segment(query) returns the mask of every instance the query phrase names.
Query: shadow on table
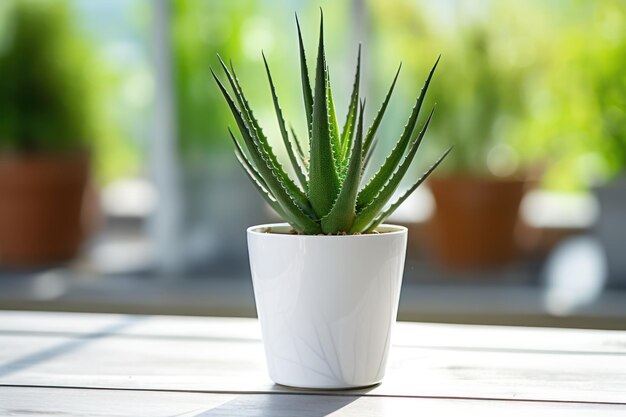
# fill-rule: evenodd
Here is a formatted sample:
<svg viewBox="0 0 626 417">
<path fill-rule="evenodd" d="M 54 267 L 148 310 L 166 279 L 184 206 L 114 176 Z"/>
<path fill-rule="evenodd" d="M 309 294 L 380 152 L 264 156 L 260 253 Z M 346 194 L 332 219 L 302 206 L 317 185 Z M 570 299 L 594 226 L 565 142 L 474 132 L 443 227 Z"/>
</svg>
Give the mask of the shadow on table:
<svg viewBox="0 0 626 417">
<path fill-rule="evenodd" d="M 21 357 L 6 363 L 0 363 L 0 377 L 5 377 L 11 374 L 36 365 L 43 363 L 52 359 L 83 347 L 95 340 L 105 338 L 130 327 L 147 318 L 149 316 L 124 316 L 121 320 L 110 325 L 106 326 L 95 332 L 76 336 L 71 338 L 65 342 L 35 352 Z"/>
<path fill-rule="evenodd" d="M 242 395 L 210 410 L 193 415 L 196 417 L 227 417 L 244 416 L 263 417 L 267 416 L 276 417 L 325 417 L 343 408 L 359 399 L 362 395 L 333 395 L 298 393 L 288 394 L 274 393 L 261 395 Z"/>
</svg>

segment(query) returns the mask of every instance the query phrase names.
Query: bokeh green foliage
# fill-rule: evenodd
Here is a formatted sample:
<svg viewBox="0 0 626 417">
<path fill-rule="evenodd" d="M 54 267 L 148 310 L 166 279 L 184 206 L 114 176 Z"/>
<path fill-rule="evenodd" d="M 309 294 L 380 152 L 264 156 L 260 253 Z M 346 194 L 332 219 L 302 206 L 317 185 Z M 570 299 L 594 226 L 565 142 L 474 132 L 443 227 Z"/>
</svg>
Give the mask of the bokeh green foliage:
<svg viewBox="0 0 626 417">
<path fill-rule="evenodd" d="M 454 151 L 444 169 L 461 175 L 490 175 L 486 163 L 489 152 L 497 145 L 507 141 L 507 128 L 524 116 L 522 97 L 524 72 L 526 68 L 503 60 L 502 51 L 497 43 L 500 38 L 494 29 L 484 25 L 473 24 L 459 29 L 458 41 L 449 43 L 445 53 L 445 70 L 435 84 L 434 92 L 437 96 L 438 114 L 433 127 L 441 142 L 449 142 L 454 145 Z"/>
<path fill-rule="evenodd" d="M 531 71 L 535 56 L 528 46 L 535 41 L 535 36 L 525 30 L 527 12 L 524 5 L 510 2 L 451 2 L 446 5 L 423 2 L 411 2 L 403 0 L 394 0 L 384 5 L 376 1 L 369 2 L 373 9 L 374 27 L 379 49 L 387 49 L 387 45 L 393 45 L 400 55 L 407 56 L 406 67 L 416 81 L 427 69 L 427 62 L 410 58 L 419 54 L 415 51 L 425 51 L 426 56 L 442 53 L 442 69 L 433 82 L 433 95 L 436 99 L 437 108 L 431 133 L 436 139 L 430 142 L 441 149 L 454 144 L 454 150 L 439 172 L 458 175 L 491 176 L 487 163 L 489 153 L 499 145 L 511 143 L 514 126 L 526 117 L 525 98 L 525 82 Z M 513 159 L 518 159 L 518 155 L 508 155 Z"/>
<path fill-rule="evenodd" d="M 115 120 L 115 100 L 111 97 L 120 80 L 120 75 L 108 70 L 79 26 L 72 8 L 72 3 L 66 0 L 7 0 L 0 3 L 0 152 L 21 153 L 52 153 L 80 151 L 91 152 L 95 172 L 98 180 L 105 181 L 123 174 L 136 164 L 136 156 Z"/>
<path fill-rule="evenodd" d="M 402 78 L 381 131 L 403 122 L 406 113 L 397 103 L 414 95 L 433 60 L 442 52 L 442 65 L 430 88 L 438 104 L 424 152 L 426 162 L 451 143 L 456 148 L 442 167 L 458 172 L 485 174 L 486 155 L 500 143 L 514 148 L 523 169 L 537 165 L 545 166 L 544 185 L 558 189 L 578 189 L 622 172 L 626 164 L 626 75 L 626 0 L 531 1 L 499 0 L 437 2 L 409 0 L 370 0 L 365 2 L 365 38 L 355 37 L 354 2 L 335 2 L 326 4 L 330 59 L 348 64 L 333 69 L 332 80 L 340 91 L 349 91 L 355 56 L 346 41 L 364 42 L 364 77 L 365 92 L 373 101 L 383 96 L 400 57 L 403 61 Z M 92 148 L 100 178 L 105 180 L 128 172 L 130 167 L 137 167 L 138 152 L 124 133 L 112 95 L 118 94 L 125 74 L 111 74 L 77 23 L 70 0 L 3 0 L 0 7 L 0 151 L 44 151 Z M 252 83 L 263 70 L 259 49 L 264 49 L 277 81 L 285 116 L 293 121 L 299 137 L 305 137 L 306 127 L 300 116 L 302 101 L 294 88 L 284 87 L 299 63 L 288 53 L 295 48 L 293 12 L 298 11 L 304 24 L 314 24 L 318 9 L 316 4 L 285 4 L 275 1 L 173 0 L 172 38 L 179 138 L 183 155 L 231 152 L 223 122 L 230 117 L 208 75 L 208 65 L 216 65 L 216 52 L 236 63 L 254 105 L 271 141 L 278 144 L 280 135 L 273 120 L 266 82 Z M 382 138 L 378 155 L 384 155 L 394 138 Z M 339 94 L 337 108 L 342 109 L 347 105 Z"/>
<path fill-rule="evenodd" d="M 5 1 L 3 7 L 0 42 L 0 149 L 13 151 L 36 152 L 63 151 L 86 147 L 94 132 L 89 93 L 89 76 L 84 67 L 87 48 L 73 29 L 66 2 L 22 1 Z"/>
<path fill-rule="evenodd" d="M 431 133 L 440 149 L 451 143 L 456 147 L 443 168 L 461 175 L 488 175 L 487 162 L 491 151 L 502 145 L 512 150 L 511 164 L 517 163 L 518 172 L 543 172 L 543 185 L 551 189 L 578 190 L 623 171 L 626 166 L 625 112 L 626 56 L 626 2 L 622 0 L 556 2 L 534 1 L 459 1 L 440 3 L 422 1 L 390 0 L 383 4 L 377 1 L 369 2 L 378 49 L 394 50 L 394 54 L 409 57 L 404 66 L 418 78 L 427 70 L 427 62 L 410 58 L 410 51 L 421 51 L 414 56 L 442 53 L 442 69 L 433 83 L 433 96 L 437 97 L 437 110 Z"/>
<path fill-rule="evenodd" d="M 622 172 L 626 167 L 625 113 L 626 93 L 626 2 L 622 0 L 608 0 L 600 2 L 579 1 L 557 14 L 552 10 L 542 10 L 550 22 L 541 42 L 542 65 L 528 81 L 526 94 L 528 117 L 522 120 L 515 133 L 514 144 L 525 150 L 529 158 L 542 158 L 548 167 L 544 177 L 544 185 L 550 188 L 566 190 L 575 190 L 605 181 Z"/>
<path fill-rule="evenodd" d="M 264 72 L 261 50 L 265 52 L 277 80 L 287 86 L 277 86 L 286 115 L 298 115 L 291 118 L 300 137 L 306 137 L 306 122 L 301 116 L 302 98 L 290 82 L 299 65 L 297 57 L 292 52 L 298 46 L 292 35 L 295 28 L 294 12 L 298 11 L 302 23 L 315 25 L 319 8 L 313 3 L 293 7 L 273 0 L 211 0 L 178 0 L 172 3 L 172 38 L 179 148 L 181 153 L 183 164 L 206 163 L 208 155 L 225 155 L 232 158 L 232 149 L 225 123 L 233 125 L 233 120 L 209 74 L 209 67 L 218 65 L 217 56 L 218 52 L 227 62 L 231 61 L 238 69 L 238 75 L 248 92 L 248 97 L 252 105 L 259 107 L 258 116 L 261 122 L 266 124 L 266 133 L 271 143 L 281 145 L 280 133 L 274 118 L 267 81 L 257 75 Z M 350 27 L 340 26 L 349 10 L 347 1 L 328 4 L 328 31 L 333 40 L 329 48 L 329 55 L 345 54 L 345 42 Z M 339 85 L 349 92 L 353 69 L 352 64 L 356 58 L 356 46 L 349 54 L 348 64 L 342 70 Z M 348 106 L 342 96 L 337 104 L 343 108 Z M 232 160 L 223 166 L 233 167 Z M 279 154 L 286 156 L 280 145 Z"/>
<path fill-rule="evenodd" d="M 594 15 L 594 23 L 600 30 L 600 41 L 595 43 L 591 48 L 591 55 L 580 67 L 588 69 L 591 82 L 591 87 L 595 93 L 597 107 L 600 120 L 600 128 L 596 130 L 598 146 L 604 156 L 607 171 L 612 174 L 622 172 L 626 167 L 626 1 L 607 1 Z"/>
<path fill-rule="evenodd" d="M 176 109 L 178 124 L 177 129 L 180 147 L 183 155 L 192 155 L 199 151 L 223 152 L 231 148 L 222 121 L 230 117 L 209 76 L 209 66 L 214 63 L 218 52 L 236 60 L 241 54 L 241 25 L 234 24 L 243 22 L 253 9 L 252 2 L 233 2 L 217 0 L 213 3 L 194 0 L 180 0 L 172 3 L 172 46 Z"/>
<path fill-rule="evenodd" d="M 610 37 L 599 51 L 595 61 L 598 66 L 594 79 L 594 87 L 598 94 L 598 103 L 601 110 L 602 120 L 602 136 L 607 139 L 603 146 L 611 171 L 623 170 L 626 165 L 626 5 L 623 1 L 620 6 L 611 11 L 608 9 L 604 18 L 611 21 L 608 37 Z"/>
</svg>

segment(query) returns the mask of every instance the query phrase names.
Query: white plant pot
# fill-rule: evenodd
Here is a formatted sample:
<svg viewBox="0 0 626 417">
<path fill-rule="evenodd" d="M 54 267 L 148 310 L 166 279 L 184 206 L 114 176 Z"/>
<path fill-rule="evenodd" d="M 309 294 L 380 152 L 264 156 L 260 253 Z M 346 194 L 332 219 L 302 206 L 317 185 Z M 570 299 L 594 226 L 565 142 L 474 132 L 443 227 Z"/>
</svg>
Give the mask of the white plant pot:
<svg viewBox="0 0 626 417">
<path fill-rule="evenodd" d="M 356 388 L 378 384 L 383 378 L 389 349 L 392 326 L 396 319 L 407 244 L 407 229 L 401 226 L 383 225 L 378 228 L 380 234 L 336 236 L 314 236 L 289 234 L 290 226 L 286 224 L 269 224 L 249 228 L 247 232 L 251 269 L 258 316 L 259 316 L 270 379 L 279 384 L 296 387 L 326 389 Z"/>
</svg>

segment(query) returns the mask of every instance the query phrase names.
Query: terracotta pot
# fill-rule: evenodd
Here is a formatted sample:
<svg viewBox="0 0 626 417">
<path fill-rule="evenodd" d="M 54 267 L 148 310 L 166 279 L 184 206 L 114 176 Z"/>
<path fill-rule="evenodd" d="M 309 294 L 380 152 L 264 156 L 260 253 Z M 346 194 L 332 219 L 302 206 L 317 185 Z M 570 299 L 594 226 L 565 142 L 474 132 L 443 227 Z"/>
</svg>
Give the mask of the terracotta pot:
<svg viewBox="0 0 626 417">
<path fill-rule="evenodd" d="M 0 155 L 0 265 L 4 267 L 25 267 L 40 266 L 70 260 L 78 253 L 84 234 L 82 219 L 83 204 L 89 169 L 89 156 L 85 153 L 56 155 Z"/>
<path fill-rule="evenodd" d="M 510 180 L 450 177 L 430 179 L 430 185 L 436 204 L 436 208 L 431 225 L 431 233 L 436 255 L 443 265 L 461 268 L 477 268 L 501 265 L 513 259 L 518 251 L 515 239 L 515 231 L 518 220 L 519 207 L 525 190 L 526 181 L 514 179 Z"/>
</svg>

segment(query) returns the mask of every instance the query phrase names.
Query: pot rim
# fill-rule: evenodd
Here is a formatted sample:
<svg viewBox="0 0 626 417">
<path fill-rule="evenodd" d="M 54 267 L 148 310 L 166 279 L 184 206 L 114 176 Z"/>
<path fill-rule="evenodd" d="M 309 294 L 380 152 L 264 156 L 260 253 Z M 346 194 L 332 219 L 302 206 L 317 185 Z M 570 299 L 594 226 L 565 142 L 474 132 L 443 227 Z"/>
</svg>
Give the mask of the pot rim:
<svg viewBox="0 0 626 417">
<path fill-rule="evenodd" d="M 270 228 L 287 228 L 292 229 L 292 226 L 288 223 L 285 222 L 281 223 L 271 223 L 251 226 L 247 228 L 247 235 L 272 236 L 287 237 L 303 239 L 318 239 L 357 238 L 365 238 L 370 239 L 378 237 L 393 236 L 407 234 L 408 230 L 406 227 L 392 224 L 381 224 L 375 229 L 385 229 L 384 233 L 377 233 L 354 235 L 312 235 L 266 232 L 265 229 Z"/>
</svg>

